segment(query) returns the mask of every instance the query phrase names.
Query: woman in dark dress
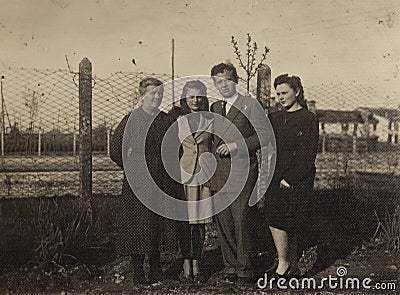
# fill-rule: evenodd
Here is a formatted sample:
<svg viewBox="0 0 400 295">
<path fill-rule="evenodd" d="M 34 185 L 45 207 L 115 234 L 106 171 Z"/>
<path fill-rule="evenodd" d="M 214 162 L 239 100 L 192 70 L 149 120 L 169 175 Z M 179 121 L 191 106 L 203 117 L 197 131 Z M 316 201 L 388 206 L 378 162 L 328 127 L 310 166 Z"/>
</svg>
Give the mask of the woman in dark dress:
<svg viewBox="0 0 400 295">
<path fill-rule="evenodd" d="M 307 219 L 307 211 L 310 205 L 310 201 L 315 175 L 315 160 L 317 152 L 319 131 L 317 116 L 308 110 L 304 98 L 302 85 L 299 77 L 285 74 L 277 77 L 274 82 L 277 97 L 284 110 L 270 114 L 270 120 L 275 134 L 277 150 L 276 168 L 270 186 L 266 194 L 266 213 L 269 226 L 278 255 L 278 264 L 274 275 L 287 277 L 301 275 L 297 265 L 298 258 L 297 249 L 298 239 L 302 234 L 303 227 Z"/>
<path fill-rule="evenodd" d="M 164 135 L 172 122 L 169 116 L 163 112 L 159 112 L 159 108 L 163 94 L 162 82 L 154 78 L 146 78 L 139 83 L 139 92 L 143 97 L 140 107 L 133 110 L 131 114 L 124 117 L 116 129 L 111 142 L 110 158 L 124 169 L 124 178 L 117 224 L 118 228 L 117 249 L 118 254 L 131 256 L 133 269 L 133 284 L 147 284 L 143 268 L 145 253 L 149 256 L 150 271 L 147 278 L 151 283 L 163 280 L 163 275 L 160 263 L 160 251 L 176 252 L 178 248 L 176 221 L 170 220 L 160 216 L 146 207 L 138 198 L 147 198 L 156 200 L 157 191 L 152 183 L 143 176 L 142 172 L 146 164 L 152 177 L 158 186 L 170 195 L 174 193 L 173 185 L 164 168 L 161 157 L 161 143 Z M 125 167 L 122 159 L 124 130 L 129 144 L 126 157 L 130 157 L 134 167 L 131 172 Z M 133 192 L 126 176 L 127 171 L 136 174 L 129 178 L 134 180 L 133 185 L 138 196 Z M 144 140 L 146 141 L 145 152 L 146 161 L 141 160 L 140 150 L 143 149 Z"/>
</svg>

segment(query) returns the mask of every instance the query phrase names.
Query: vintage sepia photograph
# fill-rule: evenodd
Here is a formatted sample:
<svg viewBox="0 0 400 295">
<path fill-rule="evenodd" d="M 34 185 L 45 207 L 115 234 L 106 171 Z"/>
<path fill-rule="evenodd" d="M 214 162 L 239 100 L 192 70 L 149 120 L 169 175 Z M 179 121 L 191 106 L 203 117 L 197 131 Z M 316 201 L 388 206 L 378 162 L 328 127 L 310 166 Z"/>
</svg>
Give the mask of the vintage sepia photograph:
<svg viewBox="0 0 400 295">
<path fill-rule="evenodd" d="M 219 0 L 86 0 L 0 0 L 0 294 L 319 294 L 398 294 L 400 286 L 400 0 Z"/>
</svg>

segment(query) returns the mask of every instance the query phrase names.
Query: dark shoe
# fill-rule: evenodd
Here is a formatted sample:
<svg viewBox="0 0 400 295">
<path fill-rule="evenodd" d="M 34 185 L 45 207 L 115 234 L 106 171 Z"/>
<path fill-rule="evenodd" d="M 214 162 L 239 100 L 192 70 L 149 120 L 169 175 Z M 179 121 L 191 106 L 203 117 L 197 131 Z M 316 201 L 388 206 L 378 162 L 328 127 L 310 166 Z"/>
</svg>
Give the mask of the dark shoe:
<svg viewBox="0 0 400 295">
<path fill-rule="evenodd" d="M 186 276 L 183 271 L 179 274 L 179 281 L 183 284 L 192 284 L 193 282 L 193 276 L 191 275 Z"/>
<path fill-rule="evenodd" d="M 157 252 L 149 255 L 149 262 L 150 270 L 148 276 L 148 278 L 151 284 L 152 284 L 164 281 L 164 276 L 161 268 L 160 259 L 160 254 L 161 253 Z"/>
<path fill-rule="evenodd" d="M 148 276 L 150 283 L 151 284 L 162 282 L 164 280 L 164 276 L 162 270 L 160 269 L 156 269 L 158 270 L 150 271 L 150 272 Z"/>
<path fill-rule="evenodd" d="M 230 273 L 224 273 L 223 278 L 222 276 L 222 280 L 228 282 L 233 283 L 237 281 L 238 280 L 238 276 L 236 274 Z"/>
<path fill-rule="evenodd" d="M 202 284 L 206 283 L 207 279 L 206 281 L 205 275 L 201 272 L 197 273 L 197 274 L 193 276 L 193 280 L 194 284 Z"/>
<path fill-rule="evenodd" d="M 278 279 L 285 278 L 286 280 L 287 276 L 286 278 L 285 274 L 279 274 L 275 272 L 276 273 L 271 274 L 273 275 L 268 276 L 268 280 L 270 280 L 274 279 L 276 282 Z"/>
<path fill-rule="evenodd" d="M 136 285 L 148 285 L 148 281 L 146 279 L 143 268 L 144 256 L 144 254 L 135 254 L 131 256 L 131 258 L 133 269 L 133 284 Z"/>
<path fill-rule="evenodd" d="M 136 285 L 149 285 L 149 283 L 145 277 L 144 273 L 137 273 L 135 274 L 134 272 L 133 277 L 133 284 Z"/>
<path fill-rule="evenodd" d="M 291 278 L 300 278 L 301 276 L 301 272 L 298 266 L 294 267 L 293 266 L 289 266 L 285 272 L 283 273 L 285 274 L 279 274 L 275 272 L 271 277 L 276 279 L 283 278 L 287 279 L 287 280 Z"/>
<path fill-rule="evenodd" d="M 276 259 L 273 264 L 272 266 L 265 270 L 265 273 L 269 276 L 273 275 L 275 273 L 278 266 L 279 261 L 280 260 Z"/>
<path fill-rule="evenodd" d="M 239 277 L 238 276 L 237 285 L 241 286 L 250 287 L 255 287 L 256 285 L 257 279 L 252 277 Z"/>
<path fill-rule="evenodd" d="M 300 278 L 302 276 L 301 271 L 297 265 L 295 267 L 291 267 L 290 266 L 289 271 L 287 275 L 289 278 Z"/>
</svg>

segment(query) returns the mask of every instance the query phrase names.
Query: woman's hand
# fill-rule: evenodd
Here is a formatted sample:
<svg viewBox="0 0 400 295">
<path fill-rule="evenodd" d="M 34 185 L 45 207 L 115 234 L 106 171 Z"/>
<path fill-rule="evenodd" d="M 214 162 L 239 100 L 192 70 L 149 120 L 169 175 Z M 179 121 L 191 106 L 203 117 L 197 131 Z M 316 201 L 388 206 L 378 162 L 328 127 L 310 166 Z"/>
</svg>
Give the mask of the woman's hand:
<svg viewBox="0 0 400 295">
<path fill-rule="evenodd" d="M 292 187 L 291 186 L 285 179 L 282 179 L 280 182 L 280 188 L 284 189 L 288 189 Z"/>
</svg>

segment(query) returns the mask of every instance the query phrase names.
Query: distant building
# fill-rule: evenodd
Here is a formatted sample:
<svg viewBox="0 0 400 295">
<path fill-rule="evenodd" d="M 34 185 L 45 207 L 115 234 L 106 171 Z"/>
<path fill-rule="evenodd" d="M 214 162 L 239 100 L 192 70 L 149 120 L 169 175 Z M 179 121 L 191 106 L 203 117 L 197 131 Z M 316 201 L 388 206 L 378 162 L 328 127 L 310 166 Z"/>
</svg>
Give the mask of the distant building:
<svg viewBox="0 0 400 295">
<path fill-rule="evenodd" d="M 320 145 L 320 150 L 323 152 L 333 152 L 340 151 L 355 152 L 372 151 L 376 150 L 376 143 L 378 138 L 375 133 L 370 133 L 369 130 L 375 130 L 379 122 L 372 114 L 365 116 L 365 114 L 358 110 L 350 111 L 328 110 L 320 110 L 316 109 L 315 112 L 317 114 L 320 124 L 320 136 L 321 140 Z"/>
<path fill-rule="evenodd" d="M 369 108 L 363 107 L 358 109 L 368 115 L 372 115 L 379 120 L 379 125 L 372 131 L 377 135 L 380 142 L 384 142 L 396 144 L 399 144 L 399 133 L 400 113 L 400 109 L 386 108 Z"/>
</svg>

